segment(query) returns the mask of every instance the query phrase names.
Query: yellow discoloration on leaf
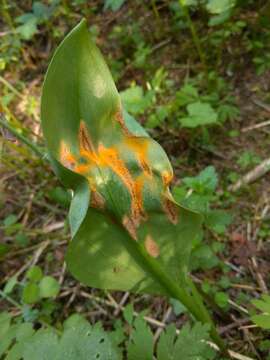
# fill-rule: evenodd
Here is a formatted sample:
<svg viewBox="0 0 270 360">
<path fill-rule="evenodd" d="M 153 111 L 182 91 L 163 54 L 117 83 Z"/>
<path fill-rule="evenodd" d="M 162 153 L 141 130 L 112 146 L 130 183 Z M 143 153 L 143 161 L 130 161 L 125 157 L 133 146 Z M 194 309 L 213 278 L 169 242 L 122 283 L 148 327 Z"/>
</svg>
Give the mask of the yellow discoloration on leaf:
<svg viewBox="0 0 270 360">
<path fill-rule="evenodd" d="M 126 137 L 124 140 L 125 144 L 136 156 L 142 170 L 146 176 L 151 177 L 152 175 L 152 171 L 149 162 L 147 154 L 149 145 L 149 140 L 147 139 L 132 137 Z"/>
<path fill-rule="evenodd" d="M 159 246 L 158 245 L 153 239 L 150 235 L 147 235 L 145 239 L 145 248 L 146 250 L 149 255 L 155 258 L 159 256 L 160 252 Z"/>
<path fill-rule="evenodd" d="M 103 143 L 99 143 L 96 149 L 93 145 L 91 137 L 83 120 L 80 124 L 78 137 L 79 145 L 79 154 L 76 156 L 71 153 L 67 145 L 62 140 L 60 148 L 60 158 L 63 165 L 84 176 L 88 179 L 92 194 L 91 206 L 97 208 L 105 208 L 105 200 L 99 192 L 95 177 L 90 172 L 96 168 L 109 168 L 116 174 L 130 194 L 131 204 L 130 211 L 123 217 L 122 222 L 133 239 L 137 240 L 136 232 L 142 221 L 147 220 L 147 215 L 144 209 L 143 192 L 145 182 L 151 185 L 151 180 L 154 180 L 151 165 L 148 158 L 148 151 L 151 144 L 148 138 L 130 136 L 120 112 L 115 115 L 116 119 L 120 124 L 123 131 L 123 143 L 126 150 L 134 155 L 142 171 L 140 175 L 134 178 L 127 165 L 122 158 L 118 148 L 115 146 L 106 147 Z M 170 222 L 174 224 L 178 223 L 178 214 L 176 208 L 173 203 L 166 194 L 169 185 L 173 177 L 172 171 L 166 170 L 160 174 L 164 188 L 161 190 L 162 206 Z"/>
<path fill-rule="evenodd" d="M 64 141 L 61 141 L 60 146 L 60 160 L 63 165 L 69 169 L 72 170 L 76 164 L 76 160 L 74 156 L 71 153 L 67 145 Z"/>
<path fill-rule="evenodd" d="M 163 184 L 166 186 L 164 187 L 168 187 L 171 182 L 172 182 L 173 178 L 173 173 L 168 171 L 164 171 L 163 173 L 162 171 L 162 176 Z"/>
</svg>

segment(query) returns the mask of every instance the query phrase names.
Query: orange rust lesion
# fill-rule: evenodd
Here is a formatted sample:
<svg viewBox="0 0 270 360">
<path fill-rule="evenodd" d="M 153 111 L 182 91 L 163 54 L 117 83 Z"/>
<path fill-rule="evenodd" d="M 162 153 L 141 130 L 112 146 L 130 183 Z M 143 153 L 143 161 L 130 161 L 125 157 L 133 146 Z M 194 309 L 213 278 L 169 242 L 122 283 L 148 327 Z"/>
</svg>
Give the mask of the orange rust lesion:
<svg viewBox="0 0 270 360">
<path fill-rule="evenodd" d="M 136 238 L 135 233 L 136 229 L 139 225 L 141 220 L 145 218 L 143 207 L 143 179 L 142 177 L 134 179 L 131 174 L 125 163 L 121 158 L 118 149 L 114 147 L 106 147 L 100 142 L 96 151 L 95 151 L 90 137 L 85 124 L 81 121 L 79 132 L 80 155 L 87 160 L 87 164 L 77 165 L 76 170 L 81 173 L 84 173 L 90 170 L 92 166 L 103 167 L 109 167 L 121 180 L 129 192 L 131 197 L 131 208 L 130 215 L 123 221 L 126 225 L 126 227 L 131 234 L 133 238 Z"/>
<path fill-rule="evenodd" d="M 74 166 L 76 165 L 76 161 L 75 157 L 71 154 L 70 150 L 67 144 L 62 140 L 60 143 L 60 155 L 59 153 L 60 158 L 60 162 L 66 167 L 71 170 L 73 170 Z"/>
<path fill-rule="evenodd" d="M 80 150 L 82 150 L 88 152 L 93 152 L 94 150 L 94 148 L 90 137 L 85 123 L 82 119 L 80 122 L 79 131 L 79 138 Z"/>
<path fill-rule="evenodd" d="M 157 258 L 160 254 L 160 250 L 158 245 L 153 239 L 150 235 L 147 235 L 145 239 L 145 244 L 144 242 L 145 248 L 148 254 L 152 257 Z"/>
<path fill-rule="evenodd" d="M 100 143 L 98 149 L 98 153 L 100 160 L 100 166 L 105 165 L 109 167 L 117 174 L 124 184 L 128 190 L 130 194 L 131 198 L 131 214 L 132 220 L 136 228 L 140 222 L 144 217 L 143 202 L 143 198 L 142 194 L 143 190 L 143 179 L 141 178 L 134 180 L 129 171 L 123 160 L 120 158 L 117 150 L 113 148 L 106 148 Z"/>
<path fill-rule="evenodd" d="M 78 164 L 74 167 L 74 171 L 80 174 L 84 174 L 88 173 L 91 168 L 91 165 L 89 164 Z"/>
<path fill-rule="evenodd" d="M 114 146 L 106 147 L 100 142 L 95 150 L 91 138 L 84 121 L 80 122 L 78 138 L 79 144 L 79 154 L 77 157 L 73 156 L 64 142 L 61 143 L 60 156 L 62 163 L 66 166 L 71 168 L 76 172 L 85 176 L 88 178 L 90 187 L 92 191 L 92 199 L 91 206 L 101 208 L 105 207 L 105 201 L 96 189 L 95 183 L 95 179 L 90 180 L 89 173 L 92 168 L 99 167 L 97 168 L 107 167 L 111 169 L 120 179 L 130 194 L 131 202 L 131 207 L 130 212 L 125 215 L 123 219 L 123 224 L 134 239 L 137 239 L 136 233 L 137 229 L 141 222 L 146 219 L 143 203 L 143 189 L 146 176 L 152 176 L 152 171 L 147 158 L 148 148 L 149 144 L 147 140 L 139 139 L 129 136 L 125 138 L 125 143 L 129 149 L 133 151 L 137 157 L 140 166 L 142 170 L 142 174 L 138 177 L 134 179 L 123 159 L 122 160 L 118 149 Z M 123 120 L 118 113 L 117 118 L 121 124 Z"/>
<path fill-rule="evenodd" d="M 124 135 L 129 136 L 130 136 L 130 132 L 125 123 L 123 116 L 122 110 L 120 108 L 116 113 L 114 117 L 114 119 L 115 119 L 117 123 L 119 123 L 120 126 L 124 134 Z"/>
<path fill-rule="evenodd" d="M 92 191 L 91 196 L 91 203 L 90 201 L 91 207 L 102 210 L 103 209 L 105 208 L 105 200 L 101 194 L 97 191 Z"/>
<path fill-rule="evenodd" d="M 127 231 L 131 237 L 133 239 L 137 241 L 137 224 L 135 224 L 134 219 L 133 217 L 125 215 L 123 218 L 122 223 L 124 227 Z"/>
<path fill-rule="evenodd" d="M 173 172 L 171 171 L 163 171 L 162 174 L 162 180 L 165 187 L 168 187 L 172 181 L 173 179 Z"/>
<path fill-rule="evenodd" d="M 148 153 L 149 143 L 148 139 L 139 138 L 133 137 L 128 137 L 124 139 L 126 146 L 134 152 L 138 160 L 140 166 L 145 176 L 150 177 L 152 177 L 152 172 L 151 167 L 149 164 Z"/>
<path fill-rule="evenodd" d="M 178 208 L 174 202 L 165 196 L 163 200 L 163 208 L 167 217 L 171 223 L 175 225 L 178 223 L 179 213 Z"/>
</svg>

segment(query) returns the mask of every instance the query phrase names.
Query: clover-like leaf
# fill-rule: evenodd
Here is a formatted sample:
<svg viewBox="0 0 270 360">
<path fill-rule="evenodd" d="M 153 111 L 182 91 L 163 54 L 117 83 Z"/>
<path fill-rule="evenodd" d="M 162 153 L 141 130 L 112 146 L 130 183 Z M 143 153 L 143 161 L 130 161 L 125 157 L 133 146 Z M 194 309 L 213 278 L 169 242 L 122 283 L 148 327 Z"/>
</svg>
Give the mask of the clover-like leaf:
<svg viewBox="0 0 270 360">
<path fill-rule="evenodd" d="M 73 275 L 85 284 L 99 288 L 168 294 L 168 280 L 172 286 L 185 277 L 192 238 L 196 235 L 201 221 L 200 216 L 178 205 L 174 200 L 169 189 L 173 176 L 173 171 L 167 156 L 158 143 L 149 137 L 143 128 L 123 110 L 120 98 L 110 73 L 101 54 L 93 42 L 87 29 L 86 22 L 82 21 L 65 39 L 56 51 L 48 70 L 43 88 L 42 103 L 42 124 L 50 155 L 55 171 L 66 186 L 73 189 L 74 195 L 70 212 L 70 220 L 73 239 L 67 251 L 67 264 Z"/>
</svg>

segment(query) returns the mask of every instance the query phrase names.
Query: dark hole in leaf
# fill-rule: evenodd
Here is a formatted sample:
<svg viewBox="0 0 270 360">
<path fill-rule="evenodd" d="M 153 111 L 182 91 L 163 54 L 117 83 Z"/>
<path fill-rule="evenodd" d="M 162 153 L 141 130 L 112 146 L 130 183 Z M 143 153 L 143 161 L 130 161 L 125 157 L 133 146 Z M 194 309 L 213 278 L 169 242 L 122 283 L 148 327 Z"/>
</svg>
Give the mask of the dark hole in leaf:
<svg viewBox="0 0 270 360">
<path fill-rule="evenodd" d="M 103 343 L 105 340 L 106 339 L 102 338 L 99 340 L 99 343 Z"/>
</svg>

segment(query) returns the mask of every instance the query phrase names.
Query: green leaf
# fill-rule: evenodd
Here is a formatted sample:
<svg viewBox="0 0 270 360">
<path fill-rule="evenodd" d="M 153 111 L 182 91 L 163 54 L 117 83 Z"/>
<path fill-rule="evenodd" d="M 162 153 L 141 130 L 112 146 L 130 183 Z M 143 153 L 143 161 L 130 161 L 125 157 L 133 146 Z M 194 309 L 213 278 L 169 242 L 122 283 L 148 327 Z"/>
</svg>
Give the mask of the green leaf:
<svg viewBox="0 0 270 360">
<path fill-rule="evenodd" d="M 200 172 L 197 176 L 193 177 L 186 177 L 182 180 L 185 185 L 186 185 L 195 191 L 202 194 L 207 193 L 212 193 L 216 189 L 218 182 L 218 176 L 216 171 L 214 167 L 212 166 L 208 166 Z"/>
<path fill-rule="evenodd" d="M 42 270 L 40 267 L 35 265 L 35 266 L 32 267 L 27 271 L 26 276 L 31 282 L 37 282 L 41 279 L 43 275 Z"/>
<path fill-rule="evenodd" d="M 23 301 L 27 304 L 32 304 L 36 303 L 39 299 L 39 288 L 37 284 L 35 283 L 28 283 L 24 288 L 22 297 Z"/>
<path fill-rule="evenodd" d="M 68 207 L 69 203 L 70 205 L 71 198 L 70 194 L 64 189 L 61 187 L 57 186 L 49 191 L 48 194 L 50 198 L 51 199 L 64 207 Z"/>
<path fill-rule="evenodd" d="M 8 352 L 7 356 L 6 356 L 5 360 L 21 360 L 23 355 L 23 352 L 25 341 L 31 337 L 34 333 L 34 331 L 31 323 L 22 323 L 17 326 L 16 333 L 14 333 L 14 337 L 15 337 L 17 342 L 14 345 Z"/>
<path fill-rule="evenodd" d="M 205 103 L 198 101 L 187 106 L 188 116 L 189 117 L 184 117 L 179 120 L 182 126 L 185 127 L 189 128 L 193 128 L 204 125 L 208 125 L 213 124 L 217 122 L 218 117 L 216 112 L 209 103 Z"/>
<path fill-rule="evenodd" d="M 16 28 L 16 31 L 21 35 L 23 39 L 28 40 L 30 40 L 37 31 L 37 19 L 34 15 L 30 17 L 29 18 L 25 23 L 24 23 Z"/>
<path fill-rule="evenodd" d="M 232 220 L 232 215 L 227 212 L 223 210 L 210 210 L 207 214 L 205 218 L 205 223 L 207 227 L 208 227 L 215 232 L 219 234 L 221 234 L 225 233 L 227 226 L 231 224 Z"/>
<path fill-rule="evenodd" d="M 262 314 L 251 316 L 251 320 L 257 325 L 264 329 L 270 329 L 270 296 L 265 294 L 263 294 L 260 300 L 253 300 L 252 303 L 255 307 L 261 311 L 262 311 Z"/>
<path fill-rule="evenodd" d="M 67 264 L 73 275 L 85 284 L 99 288 L 126 290 L 168 294 L 167 282 L 180 283 L 185 277 L 192 239 L 198 231 L 201 220 L 200 216 L 181 207 L 174 201 L 169 191 L 169 185 L 173 177 L 171 165 L 163 149 L 153 140 L 146 133 L 137 122 L 123 111 L 121 100 L 104 60 L 92 40 L 83 21 L 70 33 L 56 51 L 47 73 L 43 89 L 41 113 L 43 129 L 55 171 L 66 186 L 73 188 L 75 193 L 71 206 L 70 215 L 73 240 L 69 246 L 67 254 Z M 132 91 L 141 95 L 142 88 L 134 87 Z"/>
<path fill-rule="evenodd" d="M 123 4 L 124 4 L 125 0 L 105 0 L 104 4 L 104 8 L 105 10 L 110 9 L 113 11 L 116 11 L 120 9 Z"/>
<path fill-rule="evenodd" d="M 90 197 L 89 184 L 83 181 L 77 186 L 77 187 L 72 199 L 69 212 L 69 221 L 71 229 L 71 235 L 74 236 L 81 224 L 86 215 L 88 208 Z"/>
<path fill-rule="evenodd" d="M 220 14 L 226 12 L 232 8 L 233 8 L 235 4 L 235 0 L 208 0 L 207 5 L 207 7 L 206 5 L 208 11 L 213 14 Z"/>
<path fill-rule="evenodd" d="M 270 329 L 270 314 L 263 314 L 259 315 L 255 315 L 251 317 L 251 319 L 255 324 L 264 329 Z"/>
<path fill-rule="evenodd" d="M 9 252 L 10 248 L 11 247 L 6 244 L 0 244 L 0 260 Z"/>
<path fill-rule="evenodd" d="M 173 360 L 174 358 L 174 350 L 176 333 L 176 329 L 175 325 L 171 324 L 163 331 L 160 337 L 157 348 L 157 360 Z"/>
<path fill-rule="evenodd" d="M 41 329 L 36 332 L 29 340 L 25 342 L 23 349 L 23 360 L 31 359 L 32 360 L 49 360 L 56 359 L 58 340 L 56 333 L 51 330 L 47 330 Z"/>
<path fill-rule="evenodd" d="M 62 360 L 63 358 L 66 360 L 94 360 L 98 359 L 107 360 L 118 360 L 121 358 L 120 353 L 109 337 L 99 325 L 92 328 L 90 324 L 78 325 L 80 326 L 73 327 L 66 330 L 60 340 L 59 345 L 57 351 L 57 355 L 53 358 L 56 360 Z"/>
<path fill-rule="evenodd" d="M 10 314 L 7 312 L 1 312 L 0 315 L 0 340 L 2 339 L 4 335 L 8 330 L 10 326 L 11 318 L 11 314 Z"/>
<path fill-rule="evenodd" d="M 127 360 L 153 360 L 153 335 L 151 331 L 142 317 L 137 317 L 134 322 L 134 328 L 132 332 L 127 348 Z"/>
<path fill-rule="evenodd" d="M 116 224 L 109 218 L 97 210 L 89 209 L 87 216 L 78 232 L 75 236 L 69 247 L 67 254 L 67 261 L 70 270 L 74 276 L 84 283 L 98 288 L 115 289 L 119 289 L 127 291 L 168 294 L 160 283 L 160 279 L 153 277 L 152 271 L 147 265 L 147 260 L 152 262 L 151 256 L 145 252 L 144 243 L 139 250 L 138 248 L 141 244 L 136 242 Z M 151 230 L 152 238 L 156 239 L 156 243 L 160 251 L 158 256 L 154 253 L 163 269 L 179 284 L 182 279 L 187 260 L 189 256 L 191 244 L 190 239 L 194 236 L 197 231 L 198 222 L 196 222 L 196 218 L 191 217 L 189 212 L 182 209 L 180 213 L 182 221 L 178 226 L 172 226 L 166 220 L 163 214 L 153 214 L 147 223 L 148 227 L 147 232 Z M 142 238 L 147 237 L 145 228 L 142 228 Z M 191 233 L 191 226 L 195 226 L 195 231 Z M 174 246 L 172 247 L 172 239 L 174 239 Z M 154 245 L 152 251 L 156 250 Z M 174 268 L 173 264 L 178 264 Z M 143 257 L 141 252 L 145 253 Z"/>
<path fill-rule="evenodd" d="M 151 98 L 148 97 L 144 95 L 144 92 L 142 87 L 138 86 L 133 86 L 121 92 L 121 98 L 124 106 L 127 111 L 133 114 L 140 114 L 144 112 L 151 104 Z"/>
<path fill-rule="evenodd" d="M 198 100 L 199 96 L 197 88 L 192 85 L 188 83 L 187 83 L 176 93 L 176 97 L 177 105 L 181 107 L 182 106 L 187 105 L 191 103 L 194 103 L 194 101 Z"/>
<path fill-rule="evenodd" d="M 15 214 L 11 214 L 9 215 L 4 219 L 3 224 L 6 227 L 8 227 L 17 223 L 18 219 L 16 215 Z"/>
<path fill-rule="evenodd" d="M 224 308 L 228 307 L 229 303 L 228 305 L 229 298 L 228 294 L 227 294 L 224 292 L 216 292 L 215 295 L 215 301 L 219 307 Z"/>
<path fill-rule="evenodd" d="M 222 24 L 228 20 L 232 14 L 232 13 L 231 9 L 228 10 L 223 12 L 219 14 L 215 15 L 211 17 L 208 23 L 209 26 L 217 26 Z"/>
<path fill-rule="evenodd" d="M 189 325 L 185 325 L 181 330 L 177 338 L 176 335 L 176 329 L 174 325 L 170 325 L 161 335 L 158 345 L 157 350 L 157 360 L 176 360 L 180 359 L 183 360 L 209 360 L 214 359 L 215 353 L 206 342 L 209 338 L 209 328 L 205 325 L 201 325 L 200 323 L 196 323 L 192 329 Z"/>
<path fill-rule="evenodd" d="M 6 284 L 3 291 L 6 294 L 10 294 L 13 290 L 17 283 L 17 278 L 18 277 L 14 276 L 10 278 Z"/>
<path fill-rule="evenodd" d="M 60 288 L 60 286 L 56 279 L 50 276 L 47 276 L 43 277 L 39 284 L 40 297 L 45 298 L 49 298 L 57 296 L 59 292 Z"/>
<path fill-rule="evenodd" d="M 134 315 L 134 309 L 132 304 L 129 304 L 124 308 L 123 313 L 124 319 L 126 320 L 129 325 L 131 325 L 133 321 Z"/>
</svg>

